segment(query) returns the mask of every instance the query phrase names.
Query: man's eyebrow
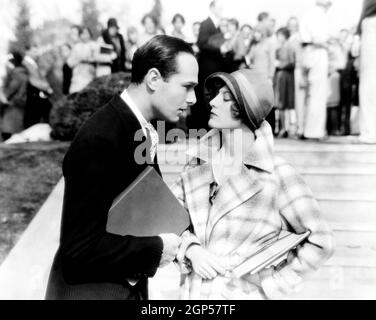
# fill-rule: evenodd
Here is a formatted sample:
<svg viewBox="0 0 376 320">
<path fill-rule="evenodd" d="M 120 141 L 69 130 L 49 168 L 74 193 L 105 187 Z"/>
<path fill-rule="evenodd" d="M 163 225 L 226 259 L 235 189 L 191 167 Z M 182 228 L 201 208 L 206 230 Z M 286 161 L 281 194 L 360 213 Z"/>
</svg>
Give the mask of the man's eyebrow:
<svg viewBox="0 0 376 320">
<path fill-rule="evenodd" d="M 185 86 L 197 86 L 198 84 L 198 83 L 193 81 L 191 82 L 186 82 L 182 84 Z"/>
</svg>

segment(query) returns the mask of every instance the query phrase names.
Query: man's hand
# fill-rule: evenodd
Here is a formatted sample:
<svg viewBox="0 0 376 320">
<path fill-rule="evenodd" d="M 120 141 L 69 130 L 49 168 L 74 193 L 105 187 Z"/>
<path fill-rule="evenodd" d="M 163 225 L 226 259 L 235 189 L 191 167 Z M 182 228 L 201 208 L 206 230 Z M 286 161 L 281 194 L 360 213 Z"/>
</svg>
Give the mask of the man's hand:
<svg viewBox="0 0 376 320">
<path fill-rule="evenodd" d="M 163 251 L 162 256 L 159 267 L 162 268 L 166 266 L 174 260 L 178 252 L 179 247 L 181 243 L 181 238 L 175 234 L 161 234 L 158 236 L 162 239 L 163 243 Z"/>
<path fill-rule="evenodd" d="M 193 270 L 201 277 L 204 279 L 208 279 L 210 280 L 214 278 L 219 274 L 221 275 L 225 275 L 226 269 L 219 260 L 217 256 L 207 250 L 203 249 L 201 246 L 195 245 L 191 245 L 186 252 L 186 256 L 191 262 Z"/>
</svg>

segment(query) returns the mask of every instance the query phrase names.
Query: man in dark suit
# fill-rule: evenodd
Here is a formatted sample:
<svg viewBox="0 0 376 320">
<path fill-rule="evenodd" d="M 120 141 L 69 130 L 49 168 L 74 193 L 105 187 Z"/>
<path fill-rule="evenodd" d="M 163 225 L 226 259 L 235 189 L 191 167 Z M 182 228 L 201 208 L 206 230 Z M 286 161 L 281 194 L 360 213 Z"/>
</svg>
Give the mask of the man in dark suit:
<svg viewBox="0 0 376 320">
<path fill-rule="evenodd" d="M 201 23 L 197 44 L 200 53 L 199 56 L 199 84 L 196 89 L 197 101 L 196 105 L 192 106 L 191 111 L 191 116 L 188 122 L 188 127 L 196 129 L 208 129 L 209 114 L 210 114 L 204 92 L 204 83 L 206 78 L 210 75 L 216 72 L 224 71 L 224 59 L 223 55 L 227 52 L 226 46 L 222 43 L 217 41 L 212 41 L 214 36 L 219 36 L 221 32 L 219 28 L 220 19 L 222 18 L 223 4 L 223 0 L 215 0 L 210 3 L 209 11 L 210 9 L 209 17 Z"/>
<path fill-rule="evenodd" d="M 180 243 L 180 238 L 172 234 L 164 234 L 151 237 L 118 236 L 106 232 L 107 214 L 114 199 L 150 164 L 160 173 L 155 152 L 158 136 L 150 121 L 158 119 L 177 123 L 181 114 L 196 101 L 194 90 L 198 79 L 198 65 L 190 45 L 179 39 L 166 36 L 157 36 L 137 50 L 133 59 L 131 84 L 120 96 L 116 96 L 85 123 L 75 138 L 64 159 L 63 168 L 65 187 L 61 231 L 60 246 L 54 260 L 49 280 L 46 299 L 119 299 L 124 300 L 131 299 L 140 300 L 148 298 L 147 287 L 147 279 L 154 276 L 158 268 L 166 265 L 174 260 Z M 146 151 L 148 161 L 144 162 L 136 151 L 140 149 L 140 143 L 150 146 Z M 140 134 L 145 138 L 141 141 L 137 141 Z"/>
</svg>

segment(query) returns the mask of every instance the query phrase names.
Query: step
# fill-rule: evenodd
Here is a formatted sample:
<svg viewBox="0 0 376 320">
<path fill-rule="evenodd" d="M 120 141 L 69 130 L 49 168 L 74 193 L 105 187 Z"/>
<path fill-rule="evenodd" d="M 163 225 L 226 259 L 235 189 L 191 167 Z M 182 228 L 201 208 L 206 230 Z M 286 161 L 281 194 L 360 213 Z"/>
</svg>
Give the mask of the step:
<svg viewBox="0 0 376 320">
<path fill-rule="evenodd" d="M 315 174 L 302 174 L 303 179 L 311 189 L 314 195 L 330 193 L 334 190 L 339 194 L 341 193 L 350 194 L 354 191 L 362 198 L 367 194 L 369 198 L 376 199 L 376 175 L 372 176 L 347 174 L 337 174 L 329 175 L 326 173 L 313 175 Z M 160 168 L 163 173 L 163 177 L 167 184 L 172 185 L 179 177 L 179 173 L 184 169 L 181 167 L 174 167 L 161 165 Z"/>
<path fill-rule="evenodd" d="M 310 166 L 333 167 L 333 166 L 345 168 L 348 166 L 355 167 L 360 165 L 365 168 L 374 169 L 376 168 L 376 153 L 374 152 L 355 153 L 350 151 L 346 152 L 326 152 L 318 151 L 314 152 L 308 151 L 301 151 L 295 150 L 293 151 L 276 152 L 276 155 L 284 159 L 289 163 L 295 166 L 307 167 Z M 175 148 L 177 149 L 158 150 L 158 159 L 160 163 L 163 163 L 176 164 L 185 165 L 191 157 L 186 154 L 187 149 L 183 148 Z"/>
<path fill-rule="evenodd" d="M 338 167 L 355 166 L 360 164 L 366 168 L 375 169 L 376 163 L 376 147 L 363 145 L 314 143 L 290 141 L 286 142 L 276 141 L 275 154 L 285 159 L 290 163 L 296 166 L 334 166 Z M 197 141 L 190 140 L 181 143 L 165 145 L 161 144 L 158 149 L 158 156 L 162 159 L 169 159 L 175 163 L 184 164 L 189 157 L 185 154 L 188 149 L 197 146 Z"/>
<path fill-rule="evenodd" d="M 344 230 L 340 230 L 334 225 L 329 222 L 330 227 L 332 228 L 337 246 L 345 246 L 356 249 L 363 248 L 370 248 L 376 251 L 376 231 L 366 231 Z M 351 227 L 351 225 L 347 225 L 346 227 Z"/>
<path fill-rule="evenodd" d="M 305 279 L 299 292 L 288 297 L 291 299 L 376 299 L 376 268 L 352 267 L 340 267 L 322 266 L 319 270 Z M 178 271 L 172 264 L 162 269 L 159 269 L 155 277 L 149 280 L 150 298 L 160 300 L 178 299 L 179 295 L 179 284 L 180 276 Z"/>
<path fill-rule="evenodd" d="M 334 194 L 332 199 L 325 199 L 321 198 L 325 195 L 320 194 L 316 194 L 316 197 L 320 198 L 319 202 L 321 209 L 325 217 L 329 220 L 334 223 L 340 223 L 345 222 L 350 225 L 355 225 L 359 223 L 365 225 L 376 226 L 376 198 L 372 201 L 368 201 L 365 199 L 358 200 L 346 199 L 337 200 L 338 198 Z"/>
<path fill-rule="evenodd" d="M 342 246 L 337 246 L 335 249 L 334 255 L 327 261 L 325 265 L 329 266 L 342 267 L 359 267 L 376 268 L 376 250 L 369 248 L 353 248 Z"/>
</svg>

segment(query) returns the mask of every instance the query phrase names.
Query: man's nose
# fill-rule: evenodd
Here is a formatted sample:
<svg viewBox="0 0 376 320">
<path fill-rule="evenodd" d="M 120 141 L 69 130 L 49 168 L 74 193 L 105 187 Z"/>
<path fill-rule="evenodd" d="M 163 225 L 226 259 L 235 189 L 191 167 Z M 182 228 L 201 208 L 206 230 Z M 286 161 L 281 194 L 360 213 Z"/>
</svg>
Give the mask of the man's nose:
<svg viewBox="0 0 376 320">
<path fill-rule="evenodd" d="M 197 100 L 196 95 L 194 90 L 192 90 L 188 93 L 187 98 L 187 102 L 188 106 L 190 106 L 196 104 Z"/>
</svg>

